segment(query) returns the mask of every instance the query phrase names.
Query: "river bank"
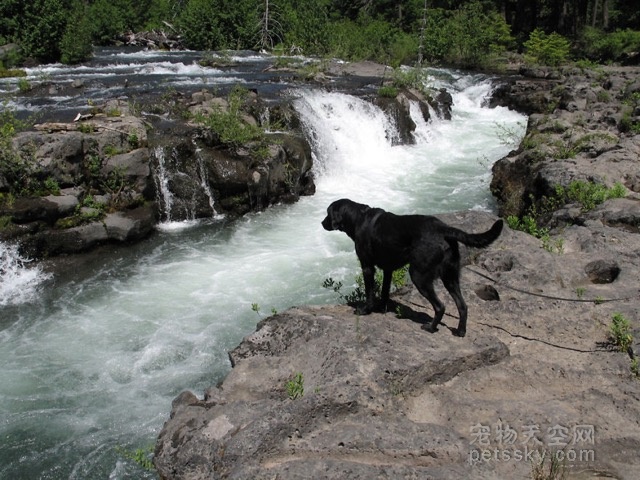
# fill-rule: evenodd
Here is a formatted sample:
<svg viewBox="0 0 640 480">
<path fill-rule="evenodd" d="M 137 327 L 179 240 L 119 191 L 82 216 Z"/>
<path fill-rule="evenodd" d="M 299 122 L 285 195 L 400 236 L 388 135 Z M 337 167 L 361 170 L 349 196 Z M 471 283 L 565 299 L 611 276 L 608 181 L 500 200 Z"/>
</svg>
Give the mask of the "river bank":
<svg viewBox="0 0 640 480">
<path fill-rule="evenodd" d="M 231 478 L 532 478 L 536 469 L 560 469 L 573 478 L 639 478 L 640 466 L 635 453 L 640 446 L 640 388 L 635 357 L 640 336 L 638 299 L 640 271 L 639 211 L 637 172 L 639 148 L 636 69 L 587 71 L 536 71 L 534 78 L 514 77 L 505 80 L 492 99 L 497 104 L 507 105 L 531 115 L 522 147 L 496 163 L 491 188 L 498 197 L 501 215 L 535 216 L 539 237 L 507 227 L 497 242 L 483 251 L 466 251 L 461 287 L 469 305 L 469 331 L 463 340 L 450 334 L 457 318 L 448 315 L 438 333 L 428 334 L 419 327 L 432 312 L 410 284 L 393 297 L 400 307 L 396 312 L 358 317 L 349 306 L 297 307 L 266 319 L 230 353 L 233 369 L 221 383 L 197 394 L 186 392 L 177 397 L 156 445 L 154 462 L 162 479 Z M 555 209 L 547 208 L 558 184 L 566 189 L 574 181 L 624 186 L 625 198 L 613 198 L 588 208 L 575 200 L 554 203 Z M 447 222 L 475 232 L 484 229 L 496 217 L 473 211 L 443 216 Z M 628 321 L 629 351 L 619 351 L 610 326 L 619 318 Z M 456 311 L 448 296 L 442 295 L 449 312 Z"/>
</svg>

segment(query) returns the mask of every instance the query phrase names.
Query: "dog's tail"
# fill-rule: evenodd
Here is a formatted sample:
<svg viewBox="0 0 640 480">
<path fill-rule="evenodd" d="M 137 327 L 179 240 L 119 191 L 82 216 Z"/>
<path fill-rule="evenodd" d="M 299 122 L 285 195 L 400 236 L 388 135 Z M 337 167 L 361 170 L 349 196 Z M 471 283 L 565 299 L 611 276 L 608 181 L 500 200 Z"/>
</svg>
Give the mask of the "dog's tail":
<svg viewBox="0 0 640 480">
<path fill-rule="evenodd" d="M 503 228 L 503 220 L 499 218 L 488 231 L 476 234 L 471 234 L 455 228 L 452 228 L 445 234 L 446 238 L 452 239 L 460 242 L 468 246 L 478 248 L 485 248 L 498 238 Z"/>
</svg>

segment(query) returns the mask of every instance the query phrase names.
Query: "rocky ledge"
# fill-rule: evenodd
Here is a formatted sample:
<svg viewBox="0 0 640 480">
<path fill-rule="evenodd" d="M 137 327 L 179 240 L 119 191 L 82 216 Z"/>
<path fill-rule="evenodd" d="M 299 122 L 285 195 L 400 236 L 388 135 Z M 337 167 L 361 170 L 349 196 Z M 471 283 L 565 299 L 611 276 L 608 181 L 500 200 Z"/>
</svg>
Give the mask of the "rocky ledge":
<svg viewBox="0 0 640 480">
<path fill-rule="evenodd" d="M 253 91 L 237 88 L 225 96 L 204 90 L 187 95 L 175 92 L 142 100 L 116 99 L 78 114 L 73 122 L 50 122 L 37 125 L 33 131 L 21 132 L 1 145 L 0 192 L 0 240 L 18 243 L 22 255 L 37 259 L 89 251 L 101 245 L 137 241 L 152 233 L 158 221 L 180 221 L 201 218 L 233 218 L 277 204 L 295 202 L 301 196 L 314 194 L 311 147 L 290 98 L 265 99 Z M 368 100 L 379 105 L 397 124 L 401 143 L 414 143 L 413 131 L 417 128 L 410 115 L 410 102 L 417 102 L 425 119 L 429 119 L 429 101 L 438 112 L 442 110 L 438 101 L 412 89 L 400 89 L 394 98 L 380 97 L 374 92 L 366 94 Z M 320 86 L 333 77 L 383 78 L 384 70 L 361 67 L 358 74 L 340 69 L 330 70 L 320 78 L 304 80 Z M 82 89 L 81 84 L 64 88 Z"/>
<path fill-rule="evenodd" d="M 502 198 L 502 211 L 521 216 L 536 201 L 553 191 L 553 181 L 543 172 L 571 170 L 565 178 L 600 180 L 590 172 L 592 168 L 604 168 L 607 182 L 621 182 L 627 187 L 626 198 L 610 199 L 589 210 L 571 203 L 557 207 L 566 213 L 535 217 L 549 233 L 543 239 L 506 227 L 499 239 L 486 250 L 463 250 L 462 288 L 469 307 L 469 331 L 463 340 L 451 334 L 458 318 L 448 313 L 439 331 L 431 335 L 420 328 L 433 312 L 410 284 L 394 294 L 395 311 L 357 317 L 350 306 L 297 307 L 266 319 L 230 353 L 232 368 L 226 379 L 200 396 L 185 391 L 174 402 L 171 415 L 158 437 L 154 461 L 161 479 L 431 478 L 454 479 L 552 478 L 535 475 L 554 468 L 572 478 L 640 479 L 640 386 L 636 353 L 639 349 L 639 313 L 640 244 L 637 227 L 640 211 L 627 165 L 638 160 L 638 137 L 607 118 L 619 118 L 615 111 L 599 120 L 579 127 L 603 128 L 616 138 L 616 148 L 590 148 L 566 164 L 542 153 L 558 143 L 554 132 L 527 164 L 526 146 L 499 163 L 517 164 L 500 184 L 501 191 L 510 193 Z M 581 94 L 600 85 L 566 74 L 561 81 L 519 78 L 505 81 L 503 100 L 531 107 L 532 97 L 546 98 L 543 124 L 532 118 L 527 136 L 539 134 L 539 126 L 561 122 L 573 132 L 565 107 L 592 117 L 597 111 Z M 487 228 L 496 217 L 476 211 L 441 216 L 449 223 L 473 232 Z M 610 329 L 614 319 L 629 321 L 621 336 L 632 344 L 621 352 Z M 538 196 L 527 187 L 534 178 L 546 179 L 552 187 Z M 457 312 L 449 296 L 439 287 L 448 312 Z M 573 100 L 557 103 L 553 100 L 562 92 L 573 94 Z M 619 85 L 630 87 L 629 77 Z"/>
</svg>

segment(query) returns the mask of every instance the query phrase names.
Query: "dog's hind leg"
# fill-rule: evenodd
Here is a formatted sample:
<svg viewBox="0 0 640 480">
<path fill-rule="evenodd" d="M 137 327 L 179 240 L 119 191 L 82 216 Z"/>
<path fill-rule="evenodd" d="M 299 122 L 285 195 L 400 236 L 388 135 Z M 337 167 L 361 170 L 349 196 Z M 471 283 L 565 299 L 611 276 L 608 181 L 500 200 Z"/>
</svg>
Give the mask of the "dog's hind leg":
<svg viewBox="0 0 640 480">
<path fill-rule="evenodd" d="M 434 310 L 434 316 L 431 322 L 422 326 L 422 328 L 432 333 L 437 332 L 437 327 L 445 313 L 445 307 L 444 305 L 437 296 L 434 289 L 432 274 L 422 272 L 410 265 L 409 273 L 412 281 L 418 290 L 431 304 Z"/>
<path fill-rule="evenodd" d="M 441 278 L 445 287 L 452 297 L 457 307 L 459 314 L 459 321 L 457 329 L 453 333 L 460 337 L 464 337 L 466 333 L 467 313 L 468 310 L 460 289 L 459 275 L 457 270 L 452 270 L 443 274 Z"/>
</svg>

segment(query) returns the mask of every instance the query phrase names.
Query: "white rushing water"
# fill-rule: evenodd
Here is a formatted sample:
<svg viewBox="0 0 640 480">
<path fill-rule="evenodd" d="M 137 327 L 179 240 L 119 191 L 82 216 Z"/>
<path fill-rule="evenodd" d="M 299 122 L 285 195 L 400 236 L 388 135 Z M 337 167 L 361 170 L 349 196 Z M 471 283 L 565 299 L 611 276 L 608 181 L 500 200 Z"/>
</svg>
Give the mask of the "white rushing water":
<svg viewBox="0 0 640 480">
<path fill-rule="evenodd" d="M 400 213 L 434 213 L 466 209 L 492 210 L 493 204 L 488 188 L 491 164 L 515 146 L 505 143 L 499 132 L 524 133 L 526 118 L 502 108 L 482 108 L 483 99 L 490 93 L 490 83 L 464 75 L 449 78 L 454 100 L 453 121 L 418 122 L 420 143 L 412 146 L 390 146 L 395 130 L 377 108 L 348 95 L 318 91 L 301 91 L 295 104 L 313 141 L 317 193 L 293 205 L 277 206 L 232 223 L 212 220 L 190 228 L 162 230 L 147 241 L 96 260 L 75 278 L 42 280 L 39 287 L 28 281 L 9 286 L 21 291 L 40 288 L 38 295 L 12 300 L 0 308 L 0 478 L 90 478 L 133 479 L 154 477 L 126 459 L 122 451 L 151 446 L 170 410 L 172 398 L 187 388 L 200 395 L 207 386 L 217 383 L 230 368 L 226 352 L 254 329 L 256 322 L 274 309 L 280 311 L 294 305 L 337 302 L 336 294 L 321 287 L 328 276 L 351 286 L 358 269 L 352 243 L 342 232 L 325 232 L 320 225 L 329 202 L 344 197 Z"/>
</svg>

